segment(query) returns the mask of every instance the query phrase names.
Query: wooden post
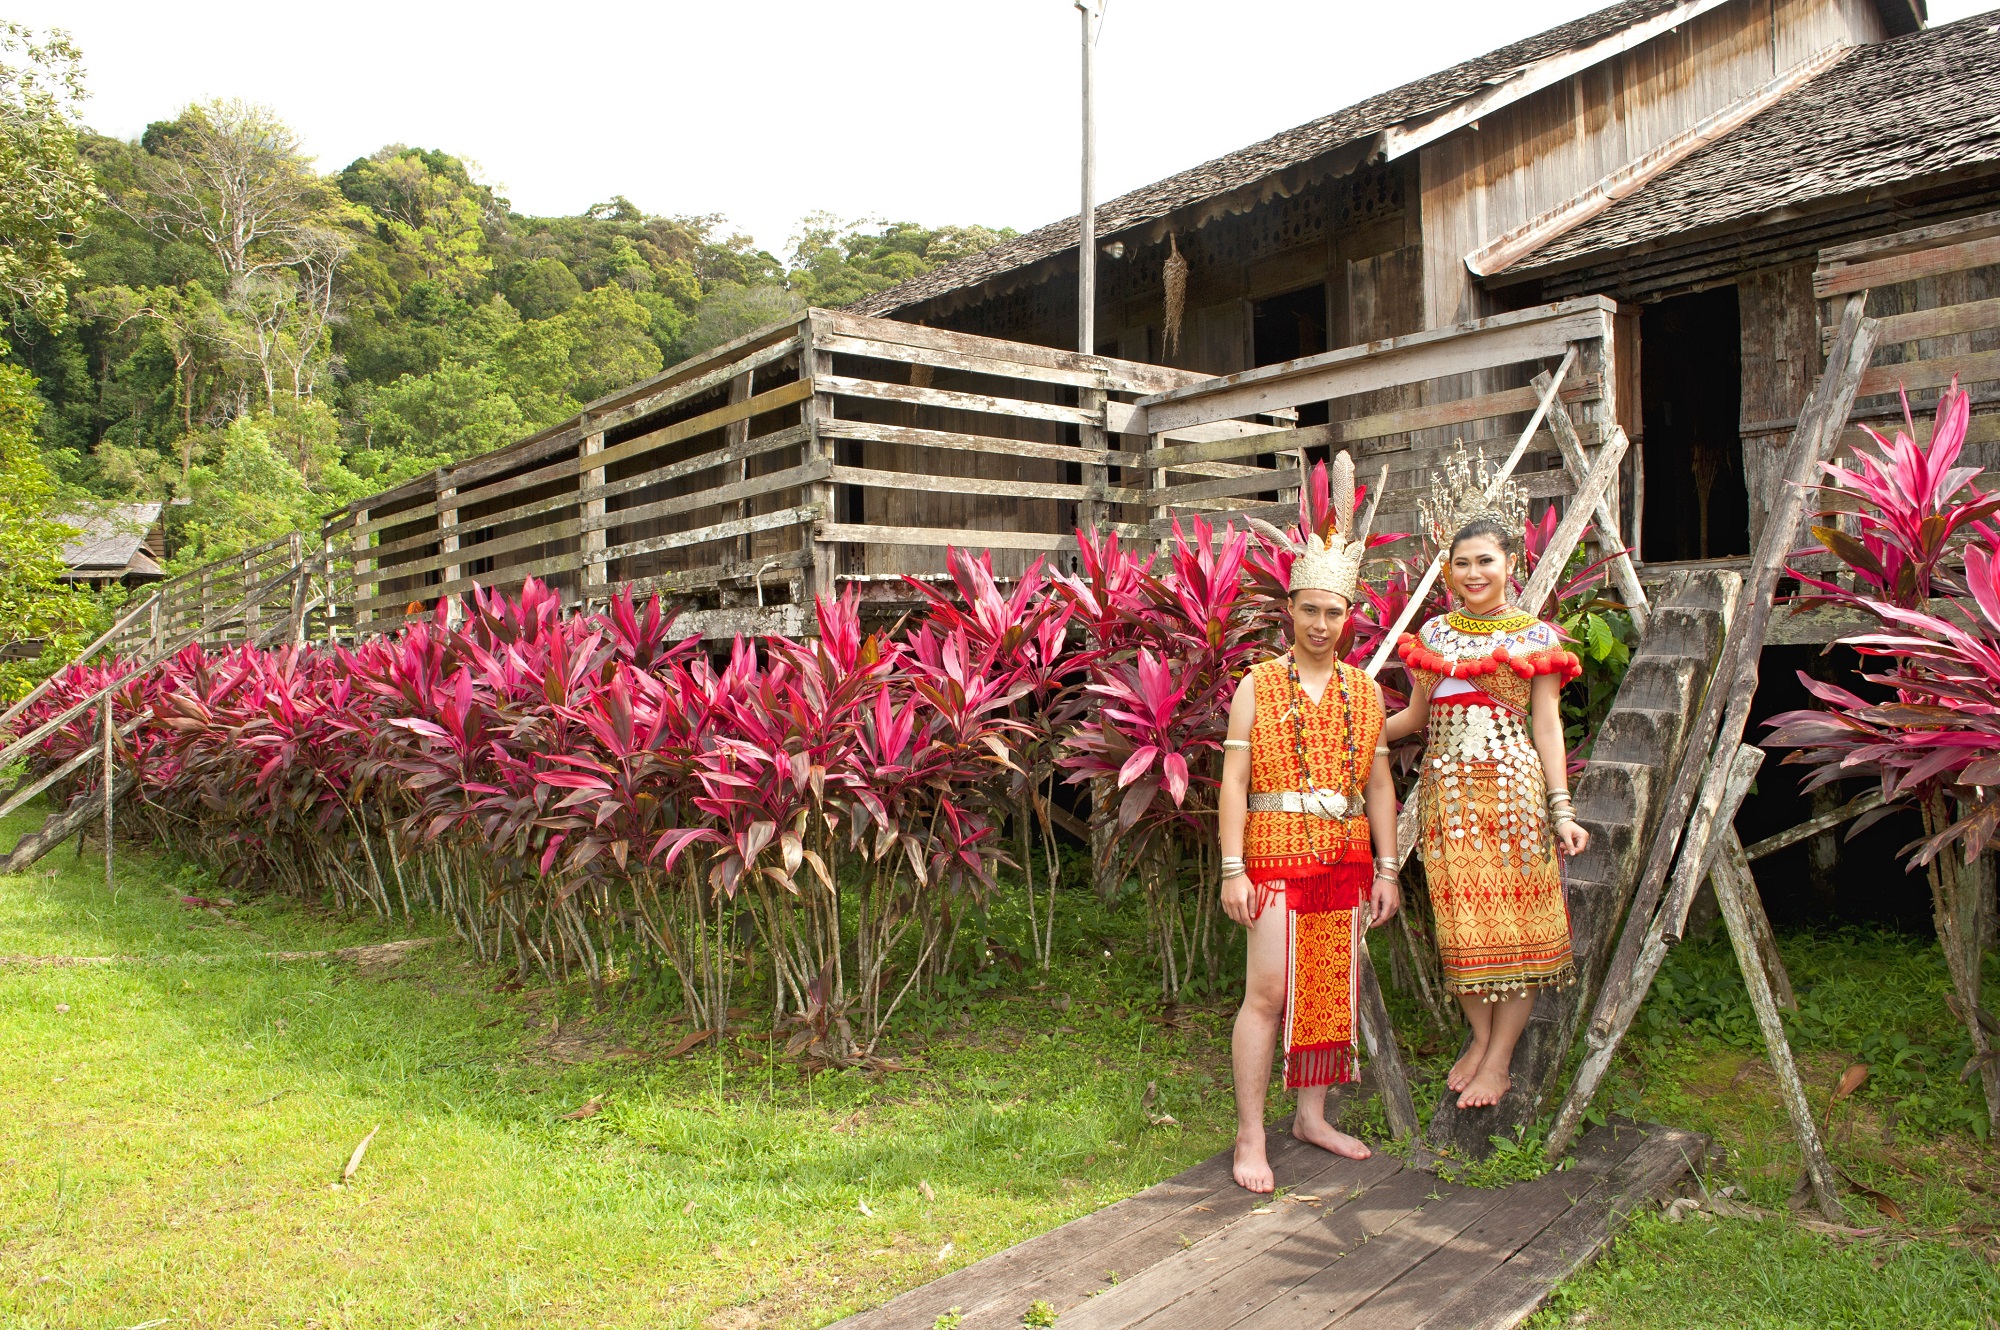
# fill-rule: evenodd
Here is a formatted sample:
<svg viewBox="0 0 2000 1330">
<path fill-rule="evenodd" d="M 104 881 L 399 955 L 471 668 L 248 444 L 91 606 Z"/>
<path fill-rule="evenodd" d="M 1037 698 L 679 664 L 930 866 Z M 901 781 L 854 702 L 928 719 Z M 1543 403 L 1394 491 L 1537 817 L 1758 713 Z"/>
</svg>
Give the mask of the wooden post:
<svg viewBox="0 0 2000 1330">
<path fill-rule="evenodd" d="M 1364 935 L 1356 944 L 1357 1025 L 1377 1079 L 1386 1115 L 1392 1134 L 1399 1139 L 1414 1139 L 1420 1125 L 1404 1064 Z"/>
<path fill-rule="evenodd" d="M 730 380 L 728 402 L 733 405 L 746 401 L 754 394 L 754 370 L 748 370 Z M 740 448 L 749 441 L 750 419 L 745 419 L 727 424 L 724 429 L 725 448 Z M 747 563 L 753 556 L 754 534 L 745 534 L 736 541 L 739 562 Z M 734 464 L 730 478 L 735 484 L 749 480 L 749 460 L 747 456 Z M 751 499 L 746 497 L 736 502 L 736 516 L 740 521 L 751 516 Z"/>
<path fill-rule="evenodd" d="M 115 890 L 113 833 L 114 828 L 115 772 L 113 757 L 114 727 L 111 693 L 107 692 L 101 700 L 102 768 L 104 856 L 105 885 L 108 891 Z"/>
<path fill-rule="evenodd" d="M 1081 426 L 1079 430 L 1079 444 L 1086 449 L 1105 451 L 1110 445 L 1105 421 L 1108 392 L 1099 388 L 1080 388 L 1078 392 L 1078 406 L 1092 415 L 1093 423 Z M 1090 497 L 1081 501 L 1078 510 L 1078 527 L 1095 532 L 1103 520 L 1104 505 L 1100 497 L 1107 484 L 1108 468 L 1100 462 L 1087 461 L 1082 464 L 1082 478 Z"/>
<path fill-rule="evenodd" d="M 1739 873 L 1729 860 L 1727 841 L 1718 860 L 1726 870 L 1714 874 L 1717 897 L 1784 1102 L 1803 1154 L 1807 1176 L 1819 1210 L 1830 1223 L 1845 1223 L 1845 1216 L 1838 1200 L 1835 1178 L 1819 1137 L 1813 1114 L 1787 1040 L 1774 992 L 1760 955 L 1750 908 L 1755 889 L 1746 871 Z"/>
<path fill-rule="evenodd" d="M 1752 934 L 1754 949 L 1760 957 L 1778 1006 L 1788 1010 L 1797 1010 L 1797 999 L 1750 868 L 1750 860 L 1733 827 L 1725 827 L 1720 840 L 1720 848 L 1710 864 L 1710 880 L 1720 899 L 1723 874 L 1728 875 L 1742 905 L 1746 922 Z"/>
<path fill-rule="evenodd" d="M 1168 471 L 1165 467 L 1153 466 L 1150 470 L 1150 487 L 1153 493 L 1154 502 L 1147 510 L 1148 523 L 1162 528 L 1171 510 L 1165 501 L 1168 487 Z M 1148 453 L 1156 454 L 1168 446 L 1169 436 L 1164 433 L 1155 433 L 1148 437 Z M 1163 535 L 1157 546 L 1163 554 L 1167 546 Z"/>
<path fill-rule="evenodd" d="M 1649 615 L 1650 607 L 1631 556 L 1622 537 L 1615 506 L 1615 496 L 1608 493 L 1599 497 L 1593 507 L 1598 534 L 1607 549 L 1620 551 L 1613 560 L 1612 572 L 1635 628 L 1643 635 Z M 1558 400 L 1551 404 L 1548 420 L 1566 466 L 1580 490 L 1590 469 L 1574 423 L 1564 405 Z M 1534 378 L 1533 386 L 1539 391 L 1545 388 L 1546 373 Z"/>
<path fill-rule="evenodd" d="M 808 504 L 818 509 L 811 537 L 808 587 L 814 597 L 833 598 L 837 593 L 839 544 L 818 538 L 820 525 L 837 521 L 834 500 L 834 487 L 828 479 L 813 482 L 808 489 Z M 800 403 L 801 422 L 806 428 L 806 438 L 801 447 L 801 462 L 818 461 L 827 468 L 832 467 L 832 440 L 821 434 L 821 426 L 834 418 L 833 397 L 828 393 L 816 391 Z M 824 317 L 814 310 L 801 323 L 800 378 L 816 382 L 831 373 L 832 354 L 819 348 L 832 332 Z"/>
<path fill-rule="evenodd" d="M 355 641 L 359 641 L 373 612 L 363 604 L 373 593 L 375 584 L 368 576 L 370 569 L 370 535 L 365 529 L 370 513 L 368 508 L 363 507 L 353 510 L 354 533 L 351 544 L 353 565 L 352 597 L 353 601 L 353 629 Z"/>
<path fill-rule="evenodd" d="M 149 654 L 156 656 L 160 653 L 163 639 L 163 599 L 157 592 L 152 600 L 149 617 L 149 633 L 150 647 Z"/>
<path fill-rule="evenodd" d="M 459 512 L 455 481 L 440 469 L 435 478 L 435 528 L 439 533 L 440 554 L 456 554 L 461 548 L 458 530 Z M 441 569 L 440 582 L 447 587 L 461 578 L 464 565 L 454 559 Z"/>
<path fill-rule="evenodd" d="M 605 435 L 600 431 L 586 436 L 581 443 L 579 477 L 580 514 L 584 528 L 580 541 L 581 583 L 580 594 L 586 605 L 606 598 L 608 585 L 608 562 L 602 557 L 607 545 L 607 531 L 602 522 L 607 508 L 603 494 L 605 468 L 591 462 L 604 451 Z"/>
<path fill-rule="evenodd" d="M 1545 602 L 1553 593 L 1573 551 L 1582 540 L 1585 530 L 1616 476 L 1627 447 L 1627 439 L 1622 429 L 1613 426 L 1604 446 L 1600 448 L 1588 471 L 1578 475 L 1578 491 L 1570 500 L 1568 509 L 1552 535 L 1517 605 L 1528 614 L 1540 617 Z"/>
<path fill-rule="evenodd" d="M 289 536 L 288 549 L 293 571 L 291 598 L 286 621 L 286 639 L 288 644 L 295 648 L 302 646 L 304 641 L 304 624 L 306 600 L 309 589 L 309 576 L 302 533 L 294 532 Z"/>
<path fill-rule="evenodd" d="M 1718 760 L 1710 769 L 1675 874 L 1673 891 L 1646 934 L 1636 966 L 1636 980 L 1628 988 L 1643 995 L 1663 964 L 1668 948 L 1677 943 L 1694 888 L 1704 878 L 1712 851 L 1711 834 L 1717 824 L 1727 825 L 1732 819 L 1766 755 L 1754 746 L 1741 745 L 1725 760 Z M 1555 1117 L 1547 1147 L 1550 1158 L 1559 1157 L 1580 1133 L 1584 1116 L 1639 1008 L 1635 1000 L 1607 1012 L 1601 1003 L 1583 1061 Z M 1609 985 L 1605 995 L 1608 1000 L 1614 989 Z"/>
<path fill-rule="evenodd" d="M 251 601 L 248 596 L 258 581 L 253 559 L 246 555 L 240 562 L 240 571 L 242 583 L 237 595 L 244 597 L 242 629 L 244 640 L 254 642 L 258 635 L 257 629 L 261 623 L 262 607 L 261 600 Z"/>
<path fill-rule="evenodd" d="M 212 580 L 213 564 L 202 567 L 197 580 L 199 601 L 197 622 L 201 629 L 195 641 L 207 646 L 205 639 L 210 631 L 208 627 L 211 618 Z"/>
</svg>

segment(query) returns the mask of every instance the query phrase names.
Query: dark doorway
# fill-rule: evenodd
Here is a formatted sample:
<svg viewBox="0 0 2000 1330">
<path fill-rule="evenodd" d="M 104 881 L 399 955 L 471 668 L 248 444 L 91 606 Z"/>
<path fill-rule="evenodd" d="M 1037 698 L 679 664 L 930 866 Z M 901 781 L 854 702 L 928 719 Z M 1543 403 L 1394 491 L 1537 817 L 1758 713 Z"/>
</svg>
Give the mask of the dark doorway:
<svg viewBox="0 0 2000 1330">
<path fill-rule="evenodd" d="M 1749 553 L 1749 516 L 1739 432 L 1740 394 L 1740 332 L 1737 288 L 1733 285 L 1665 300 L 1645 308 L 1641 320 L 1644 494 L 1640 549 L 1645 562 L 1662 562 L 1740 556 Z"/>
<path fill-rule="evenodd" d="M 1253 361 L 1258 367 L 1322 353 L 1327 350 L 1326 287 L 1318 284 L 1253 303 Z M 1300 426 L 1324 424 L 1329 419 L 1326 403 L 1309 403 L 1298 408 Z"/>
</svg>

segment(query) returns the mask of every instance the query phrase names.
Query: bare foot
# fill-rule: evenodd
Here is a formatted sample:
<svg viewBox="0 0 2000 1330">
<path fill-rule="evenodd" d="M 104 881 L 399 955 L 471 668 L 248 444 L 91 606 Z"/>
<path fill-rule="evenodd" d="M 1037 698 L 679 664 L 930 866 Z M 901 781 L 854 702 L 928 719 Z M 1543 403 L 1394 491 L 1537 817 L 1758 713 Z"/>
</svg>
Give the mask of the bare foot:
<svg viewBox="0 0 2000 1330">
<path fill-rule="evenodd" d="M 1511 1077 L 1505 1068 L 1482 1066 L 1464 1089 L 1458 1101 L 1459 1108 L 1474 1108 L 1492 1106 L 1511 1088 Z"/>
<path fill-rule="evenodd" d="M 1268 1194 L 1275 1190 L 1275 1178 L 1266 1156 L 1264 1133 L 1259 1129 L 1253 1137 L 1242 1131 L 1237 1136 L 1234 1153 L 1233 1176 L 1238 1185 L 1253 1193 Z"/>
<path fill-rule="evenodd" d="M 1483 1042 L 1475 1040 L 1452 1066 L 1447 1076 L 1447 1087 L 1455 1092 L 1463 1091 L 1473 1078 L 1485 1056 L 1486 1046 Z"/>
<path fill-rule="evenodd" d="M 1302 1115 L 1295 1119 L 1293 1133 L 1296 1138 L 1342 1157 L 1358 1161 L 1370 1158 L 1373 1151 L 1358 1139 L 1335 1129 L 1323 1120 L 1309 1120 Z"/>
</svg>

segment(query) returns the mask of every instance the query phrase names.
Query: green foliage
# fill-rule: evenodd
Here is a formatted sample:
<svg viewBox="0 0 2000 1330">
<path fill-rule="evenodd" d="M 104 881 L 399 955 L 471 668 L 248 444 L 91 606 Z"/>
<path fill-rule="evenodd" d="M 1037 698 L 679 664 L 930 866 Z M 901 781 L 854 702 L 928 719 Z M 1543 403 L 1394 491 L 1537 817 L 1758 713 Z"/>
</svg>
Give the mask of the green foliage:
<svg viewBox="0 0 2000 1330">
<path fill-rule="evenodd" d="M 1942 954 L 1933 943 L 1917 943 L 1901 935 L 1867 930 L 1845 930 L 1835 934 L 1786 938 L 1785 957 L 1798 999 L 1799 1011 L 1784 1013 L 1788 1037 L 1801 1052 L 1821 1050 L 1870 1065 L 1872 1072 L 1856 1098 L 1892 1113 L 1909 1128 L 1928 1135 L 1956 1129 L 1984 1138 L 1989 1128 L 1976 1080 L 1959 1080 L 1972 1051 L 1970 1037 L 1945 1006 L 1952 985 Z M 1761 1050 L 1762 1039 L 1731 949 L 1721 938 L 1709 941 L 1685 941 L 1670 952 L 1640 1012 L 1635 1031 L 1660 1045 L 1705 1039 L 1743 1050 Z"/>
<path fill-rule="evenodd" d="M 1058 1316 L 1052 1305 L 1046 1299 L 1035 1299 L 1028 1307 L 1021 1317 L 1021 1324 L 1033 1330 L 1050 1330 L 1058 1324 Z"/>
<path fill-rule="evenodd" d="M 1598 733 L 1630 665 L 1631 653 L 1639 638 L 1628 611 L 1611 608 L 1607 602 L 1594 599 L 1585 604 L 1559 608 L 1558 621 L 1564 633 L 1574 642 L 1576 653 L 1583 666 L 1583 674 L 1563 691 L 1561 709 L 1566 744 L 1573 749 Z"/>
<path fill-rule="evenodd" d="M 0 364 L 0 651 L 13 657 L 0 666 L 0 698 L 15 699 L 46 670 L 17 657 L 24 643 L 45 642 L 44 659 L 58 653 L 80 635 L 93 620 L 94 601 L 61 583 L 63 543 L 78 534 L 76 528 L 53 521 L 49 514 L 57 493 L 56 482 L 33 439 L 32 428 L 41 407 L 30 378 L 16 367 Z"/>
<path fill-rule="evenodd" d="M 102 196 L 78 154 L 75 113 L 84 95 L 81 56 L 66 34 L 56 30 L 38 43 L 30 29 L 12 21 L 0 21 L 0 303 L 17 308 L 53 327 L 64 321 L 69 295 L 67 282 L 81 272 L 67 252 Z"/>
<path fill-rule="evenodd" d="M 1497 1188 L 1541 1177 L 1551 1169 L 1546 1153 L 1546 1131 L 1541 1123 L 1521 1127 L 1514 1136 L 1496 1135 L 1488 1138 L 1493 1150 L 1486 1158 L 1469 1162 L 1440 1160 L 1439 1172 L 1453 1182 L 1477 1188 Z"/>
</svg>

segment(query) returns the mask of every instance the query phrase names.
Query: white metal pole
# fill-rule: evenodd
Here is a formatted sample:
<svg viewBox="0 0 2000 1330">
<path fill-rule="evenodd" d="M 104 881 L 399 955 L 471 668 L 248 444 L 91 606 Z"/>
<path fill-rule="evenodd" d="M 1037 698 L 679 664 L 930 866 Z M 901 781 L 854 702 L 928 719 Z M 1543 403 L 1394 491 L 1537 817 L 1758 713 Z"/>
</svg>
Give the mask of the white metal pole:
<svg viewBox="0 0 2000 1330">
<path fill-rule="evenodd" d="M 1074 0 L 1081 22 L 1081 103 L 1081 197 L 1079 253 L 1079 350 L 1085 354 L 1095 354 L 1094 320 L 1096 251 L 1094 219 L 1094 155 L 1093 70 L 1094 23 L 1099 13 L 1101 0 Z"/>
</svg>

